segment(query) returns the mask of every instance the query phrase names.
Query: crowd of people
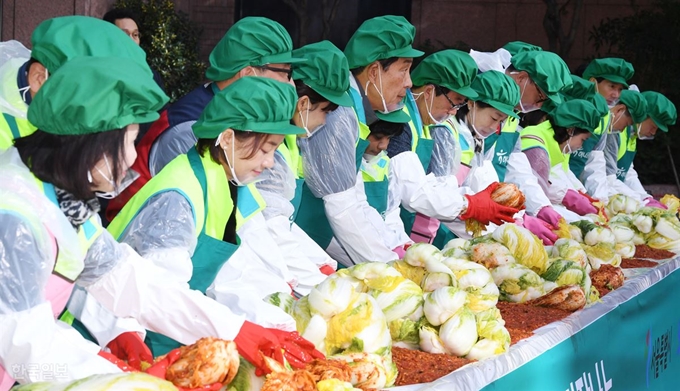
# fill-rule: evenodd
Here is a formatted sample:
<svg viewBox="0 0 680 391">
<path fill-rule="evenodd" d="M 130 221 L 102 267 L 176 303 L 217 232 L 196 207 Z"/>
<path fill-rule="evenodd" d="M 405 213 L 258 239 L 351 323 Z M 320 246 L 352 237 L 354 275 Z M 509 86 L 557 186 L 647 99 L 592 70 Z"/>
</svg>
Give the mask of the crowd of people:
<svg viewBox="0 0 680 391">
<path fill-rule="evenodd" d="M 593 213 L 614 194 L 625 194 L 653 207 L 666 208 L 643 189 L 633 165 L 637 140 L 648 140 L 677 122 L 676 107 L 663 94 L 630 84 L 634 66 L 620 58 L 596 58 L 576 76 L 558 55 L 524 42 L 511 42 L 494 52 L 443 50 L 424 57 L 413 45 L 416 29 L 402 16 L 381 16 L 364 21 L 342 51 L 327 40 L 294 49 L 289 33 L 278 22 L 262 17 L 245 17 L 234 24 L 211 52 L 205 83 L 170 105 L 158 74 L 150 69 L 139 43 L 139 29 L 132 15 L 118 10 L 101 19 L 71 15 L 43 21 L 32 33 L 30 52 L 15 40 L 0 43 L 0 111 L 0 389 L 46 379 L 48 370 L 26 371 L 27 364 L 61 364 L 63 380 L 141 368 L 142 363 L 208 336 L 236 341 L 240 355 L 266 374 L 263 355 L 299 367 L 323 355 L 297 333 L 294 318 L 263 299 L 279 292 L 301 297 L 338 269 L 365 262 L 387 262 L 399 259 L 412 243 L 429 242 L 441 247 L 451 238 L 469 236 L 464 223 L 471 218 L 485 225 L 520 224 L 550 246 L 560 220 L 577 221 Z M 491 197 L 501 181 L 515 183 L 526 196 L 526 210 L 499 205 Z"/>
</svg>

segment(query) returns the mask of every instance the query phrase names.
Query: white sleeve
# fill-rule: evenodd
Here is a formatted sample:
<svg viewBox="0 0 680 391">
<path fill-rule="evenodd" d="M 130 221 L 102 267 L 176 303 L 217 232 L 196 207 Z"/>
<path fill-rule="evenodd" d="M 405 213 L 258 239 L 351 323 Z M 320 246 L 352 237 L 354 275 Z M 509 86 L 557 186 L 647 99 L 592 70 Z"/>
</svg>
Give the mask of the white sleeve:
<svg viewBox="0 0 680 391">
<path fill-rule="evenodd" d="M 606 164 L 604 155 L 604 151 L 598 150 L 594 150 L 590 152 L 588 160 L 586 161 L 582 175 L 584 187 L 586 188 L 587 193 L 594 198 L 604 202 L 606 204 L 609 198 Z"/>
<path fill-rule="evenodd" d="M 237 335 L 244 321 L 244 316 L 235 314 L 227 307 L 207 297 L 198 291 L 190 289 L 187 283 L 163 277 L 167 273 L 148 260 L 139 256 L 129 245 L 116 243 L 112 237 L 104 232 L 97 241 L 106 240 L 110 251 L 110 256 L 116 259 L 115 266 L 94 282 L 80 282 L 94 298 L 119 317 L 134 317 L 148 329 L 162 334 L 185 344 L 190 344 L 203 337 L 211 336 L 231 340 Z"/>
<path fill-rule="evenodd" d="M 518 186 L 525 196 L 526 201 L 526 210 L 529 215 L 535 216 L 542 207 L 551 205 L 550 201 L 539 184 L 532 171 L 531 166 L 524 153 L 513 151 L 510 155 L 508 162 L 505 180 L 507 182 L 513 183 Z"/>
<path fill-rule="evenodd" d="M 644 199 L 651 197 L 644 188 L 639 180 L 638 175 L 632 162 L 630 167 L 626 174 L 625 181 L 624 183 L 635 192 L 637 193 L 639 198 Z"/>
<path fill-rule="evenodd" d="M 418 212 L 426 216 L 441 220 L 450 221 L 458 217 L 467 205 L 467 201 L 464 196 L 465 190 L 459 187 L 456 177 L 451 175 L 442 177 L 436 177 L 432 174 L 426 175 L 416 154 L 409 151 L 399 154 L 390 160 L 389 178 L 390 186 L 394 185 L 398 188 L 397 193 L 401 198 L 401 206 L 412 212 Z"/>
<path fill-rule="evenodd" d="M 607 178 L 608 183 L 609 197 L 611 197 L 617 194 L 622 194 L 641 202 L 644 201 L 640 194 L 632 189 L 627 185 L 616 177 L 616 175 L 608 175 Z"/>
</svg>

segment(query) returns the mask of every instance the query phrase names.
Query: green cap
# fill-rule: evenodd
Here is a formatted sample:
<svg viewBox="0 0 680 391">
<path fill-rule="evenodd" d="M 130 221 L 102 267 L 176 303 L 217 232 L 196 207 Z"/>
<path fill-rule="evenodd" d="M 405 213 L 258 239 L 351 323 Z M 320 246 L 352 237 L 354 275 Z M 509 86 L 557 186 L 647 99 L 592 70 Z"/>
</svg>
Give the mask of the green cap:
<svg viewBox="0 0 680 391">
<path fill-rule="evenodd" d="M 620 95 L 619 103 L 624 104 L 626 107 L 632 118 L 634 123 L 638 124 L 644 121 L 648 116 L 648 105 L 646 100 L 641 93 L 633 90 L 623 90 Z"/>
<path fill-rule="evenodd" d="M 242 69 L 248 66 L 260 66 L 279 63 L 290 64 L 305 61 L 302 59 L 293 57 L 292 53 L 293 47 L 291 37 L 282 25 L 270 19 L 262 17 L 246 17 L 235 23 L 218 43 L 209 56 L 210 65 L 206 72 L 206 77 L 213 81 L 220 81 L 230 79 Z"/>
<path fill-rule="evenodd" d="M 467 53 L 458 50 L 451 49 L 440 51 L 430 55 L 423 59 L 417 67 L 411 72 L 411 78 L 414 86 L 423 86 L 428 84 L 432 84 L 445 87 L 462 95 L 470 99 L 474 99 L 478 96 L 470 86 L 477 75 L 478 71 L 477 65 L 473 58 Z"/>
<path fill-rule="evenodd" d="M 562 59 L 557 54 L 547 51 L 523 51 L 511 58 L 511 63 L 516 70 L 528 72 L 529 76 L 538 86 L 546 96 L 557 104 L 561 103 L 561 98 L 558 93 L 572 84 L 569 69 Z"/>
<path fill-rule="evenodd" d="M 294 68 L 293 75 L 294 79 L 299 80 L 303 82 L 329 101 L 340 106 L 350 107 L 354 104 L 348 92 L 350 87 L 349 76 L 349 69 L 346 57 L 335 45 L 328 41 L 315 42 L 293 51 L 293 56 L 306 59 L 307 61 L 298 65 Z"/>
<path fill-rule="evenodd" d="M 375 115 L 381 120 L 389 122 L 398 123 L 407 123 L 411 121 L 411 118 L 404 110 L 400 109 L 395 111 L 386 114 L 379 111 L 374 111 Z"/>
<path fill-rule="evenodd" d="M 92 17 L 82 16 L 65 16 L 46 20 L 39 24 L 31 36 L 32 49 L 31 56 L 47 68 L 50 73 L 54 73 L 58 68 L 71 59 L 80 56 L 103 57 L 119 57 L 129 59 L 146 66 L 147 70 L 152 73 L 146 62 L 146 53 L 120 29 L 113 24 Z"/>
<path fill-rule="evenodd" d="M 492 70 L 479 74 L 472 83 L 472 87 L 478 94 L 476 101 L 480 101 L 488 104 L 511 117 L 518 118 L 514 110 L 515 106 L 519 104 L 520 98 L 520 90 L 515 81 L 510 77 L 500 72 Z"/>
<path fill-rule="evenodd" d="M 675 124 L 677 119 L 677 111 L 675 105 L 663 95 L 657 92 L 651 91 L 646 91 L 641 93 L 647 103 L 649 116 L 658 127 L 664 132 L 668 132 L 668 126 Z"/>
<path fill-rule="evenodd" d="M 519 53 L 527 51 L 540 51 L 544 50 L 541 47 L 521 41 L 513 41 L 509 42 L 502 47 L 506 50 L 512 55 L 510 56 L 514 56 Z"/>
<path fill-rule="evenodd" d="M 297 100 L 295 89 L 292 85 L 267 78 L 245 77 L 238 80 L 216 94 L 204 110 L 199 119 L 193 126 L 194 133 L 198 139 L 210 139 L 215 138 L 225 130 L 230 128 L 241 131 L 251 131 L 261 133 L 286 135 L 305 133 L 304 129 L 291 124 Z"/>
<path fill-rule="evenodd" d="M 594 78 L 602 78 L 628 87 L 628 81 L 634 76 L 634 70 L 632 64 L 620 58 L 604 58 L 592 60 L 583 73 L 583 78 L 587 79 Z"/>
<path fill-rule="evenodd" d="M 34 98 L 28 110 L 28 120 L 34 125 L 45 132 L 58 135 L 83 135 L 119 129 L 131 124 L 152 122 L 159 118 L 158 112 L 169 100 L 154 80 L 147 66 L 142 66 L 127 59 L 115 57 L 79 57 L 66 63 L 46 81 Z"/>
<path fill-rule="evenodd" d="M 594 105 L 603 118 L 610 111 L 605 98 L 598 93 L 595 88 L 595 84 L 589 81 L 575 75 L 571 75 L 572 85 L 564 89 L 562 95 L 563 100 L 579 99 L 583 99 L 588 101 Z M 554 108 L 557 105 L 548 105 Z"/>
<path fill-rule="evenodd" d="M 374 18 L 364 21 L 350 39 L 344 51 L 348 61 L 350 69 L 366 66 L 376 61 L 394 57 L 401 58 L 411 58 L 423 56 L 424 52 L 412 48 L 415 35 L 415 27 L 402 16 L 387 15 Z"/>
<path fill-rule="evenodd" d="M 598 111 L 593 104 L 585 100 L 579 99 L 572 99 L 558 106 L 551 114 L 552 117 L 556 125 L 567 128 L 574 127 L 587 130 L 592 133 L 599 124 L 601 117 Z"/>
</svg>

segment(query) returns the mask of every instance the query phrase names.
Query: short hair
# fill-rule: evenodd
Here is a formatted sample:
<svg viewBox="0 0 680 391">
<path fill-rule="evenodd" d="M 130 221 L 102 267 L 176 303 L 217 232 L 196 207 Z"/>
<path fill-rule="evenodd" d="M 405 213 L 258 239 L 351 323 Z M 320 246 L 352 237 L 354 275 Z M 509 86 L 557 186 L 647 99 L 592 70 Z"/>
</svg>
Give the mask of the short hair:
<svg viewBox="0 0 680 391">
<path fill-rule="evenodd" d="M 251 149 L 249 154 L 244 159 L 250 159 L 254 157 L 264 142 L 271 136 L 270 134 L 247 131 L 243 131 L 232 129 L 237 140 L 242 143 L 249 143 Z M 208 139 L 202 138 L 197 141 L 196 148 L 201 156 L 205 156 L 205 152 L 209 152 L 211 159 L 216 163 L 221 164 L 224 153 L 222 149 L 219 145 L 216 145 L 217 138 Z"/>
<path fill-rule="evenodd" d="M 371 135 L 382 137 L 386 137 L 390 138 L 399 136 L 403 133 L 405 124 L 403 123 L 397 123 L 379 120 L 369 126 L 370 131 Z"/>
<path fill-rule="evenodd" d="M 567 131 L 568 128 L 559 126 L 555 123 L 552 117 L 549 117 L 549 120 L 554 132 L 553 138 L 560 144 L 568 140 L 570 136 Z M 581 128 L 575 127 L 574 129 L 573 136 L 585 133 L 589 133 L 589 131 Z"/>
<path fill-rule="evenodd" d="M 295 80 L 295 85 L 298 98 L 305 96 L 309 98 L 311 104 L 327 103 L 322 109 L 323 111 L 328 113 L 337 109 L 338 105 L 331 102 L 313 89 L 300 80 Z"/>
<path fill-rule="evenodd" d="M 464 120 L 465 116 L 468 114 L 470 109 L 468 105 L 465 105 L 458 109 L 457 113 L 456 114 L 456 118 L 460 121 Z M 483 108 L 494 107 L 482 101 L 474 101 L 476 106 L 479 108 Z"/>
<path fill-rule="evenodd" d="M 139 28 L 141 23 L 139 23 L 137 14 L 133 11 L 129 9 L 123 8 L 114 8 L 109 11 L 104 15 L 102 19 L 110 23 L 115 24 L 115 20 L 126 19 L 132 19 L 136 23 Z"/>
<path fill-rule="evenodd" d="M 388 71 L 388 70 L 391 65 L 399 60 L 399 57 L 392 57 L 387 59 L 381 60 L 377 60 L 384 71 Z M 356 76 L 360 74 L 368 65 L 366 66 L 358 67 L 351 70 L 352 75 Z"/>
<path fill-rule="evenodd" d="M 30 135 L 15 139 L 14 143 L 24 164 L 30 167 L 32 173 L 41 181 L 53 184 L 57 188 L 67 191 L 79 200 L 88 200 L 95 197 L 88 175 L 98 162 L 106 156 L 112 171 L 112 179 L 116 184 L 125 173 L 118 172 L 124 159 L 126 128 L 82 135 L 56 135 L 39 130 Z"/>
</svg>

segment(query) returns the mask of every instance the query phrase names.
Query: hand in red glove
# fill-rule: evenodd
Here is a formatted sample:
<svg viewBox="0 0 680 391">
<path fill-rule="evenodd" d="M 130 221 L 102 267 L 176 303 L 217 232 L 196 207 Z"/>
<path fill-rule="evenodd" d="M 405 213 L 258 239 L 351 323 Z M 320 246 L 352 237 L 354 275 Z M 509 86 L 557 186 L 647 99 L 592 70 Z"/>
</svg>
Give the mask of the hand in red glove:
<svg viewBox="0 0 680 391">
<path fill-rule="evenodd" d="M 321 273 L 327 276 L 329 276 L 336 272 L 336 271 L 332 266 L 328 265 L 324 265 L 319 268 L 319 269 Z"/>
<path fill-rule="evenodd" d="M 159 378 L 166 380 L 166 373 L 169 366 L 179 359 L 181 354 L 179 347 L 169 352 L 165 357 L 154 364 L 146 370 L 146 373 Z M 218 391 L 223 387 L 223 383 L 213 383 L 213 384 L 195 388 L 190 388 L 176 387 L 181 391 Z"/>
<path fill-rule="evenodd" d="M 484 190 L 473 195 L 465 195 L 468 201 L 467 211 L 459 217 L 463 220 L 472 218 L 486 225 L 490 222 L 499 225 L 505 222 L 514 222 L 513 215 L 517 213 L 519 209 L 504 206 L 497 203 L 491 199 L 491 194 L 495 191 L 499 184 L 495 181 Z"/>
<path fill-rule="evenodd" d="M 563 198 L 562 203 L 565 207 L 571 211 L 583 216 L 587 214 L 597 214 L 597 209 L 592 204 L 590 200 L 585 196 L 574 190 L 569 189 Z"/>
<path fill-rule="evenodd" d="M 234 341 L 237 345 L 238 352 L 242 357 L 255 366 L 257 376 L 261 376 L 270 372 L 270 370 L 266 365 L 263 355 L 272 358 L 282 364 L 284 363 L 282 348 L 278 338 L 268 329 L 248 321 L 245 321 Z"/>
<path fill-rule="evenodd" d="M 591 203 L 595 203 L 600 201 L 596 199 L 595 199 L 589 195 L 585 192 L 581 190 L 579 190 L 578 193 L 582 195 L 588 199 Z"/>
<path fill-rule="evenodd" d="M 97 354 L 101 357 L 106 359 L 112 363 L 118 366 L 119 369 L 124 372 L 135 372 L 136 370 L 130 366 L 124 361 L 112 354 L 104 351 L 101 351 Z"/>
<path fill-rule="evenodd" d="M 656 200 L 652 197 L 649 197 L 645 199 L 646 204 L 644 206 L 651 207 L 667 210 L 668 209 L 667 206 L 660 202 Z"/>
<path fill-rule="evenodd" d="M 321 352 L 316 349 L 314 344 L 300 336 L 297 331 L 289 332 L 276 329 L 267 329 L 270 331 L 276 336 L 284 350 L 285 357 L 289 364 L 294 368 L 303 369 L 306 364 L 316 359 L 322 359 L 326 357 Z"/>
<path fill-rule="evenodd" d="M 127 361 L 128 365 L 139 371 L 141 370 L 141 362 L 153 363 L 153 357 L 150 350 L 136 332 L 126 332 L 119 335 L 107 345 L 113 355 L 122 360 Z"/>
<path fill-rule="evenodd" d="M 558 229 L 560 220 L 563 217 L 550 206 L 546 206 L 541 208 L 538 213 L 536 217 L 547 223 L 551 225 L 553 229 Z"/>
<path fill-rule="evenodd" d="M 558 238 L 558 236 L 553 232 L 552 232 L 550 224 L 538 218 L 526 215 L 523 218 L 523 227 L 530 231 L 540 239 L 542 240 L 545 245 L 553 245 Z"/>
</svg>

